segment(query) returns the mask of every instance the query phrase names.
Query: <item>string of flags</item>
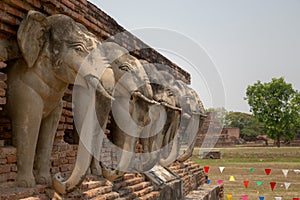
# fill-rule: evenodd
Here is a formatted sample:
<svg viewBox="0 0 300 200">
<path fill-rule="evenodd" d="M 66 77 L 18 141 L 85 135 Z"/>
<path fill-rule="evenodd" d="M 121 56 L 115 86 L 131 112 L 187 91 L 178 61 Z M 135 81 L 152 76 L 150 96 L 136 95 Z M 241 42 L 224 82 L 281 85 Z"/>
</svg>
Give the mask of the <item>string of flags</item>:
<svg viewBox="0 0 300 200">
<path fill-rule="evenodd" d="M 228 200 L 232 200 L 233 195 L 231 194 L 227 194 L 226 196 Z M 248 200 L 248 195 L 242 195 L 242 200 Z M 259 196 L 258 199 L 261 200 L 265 200 L 265 197 L 263 196 Z M 275 197 L 275 200 L 282 200 L 282 197 Z M 299 200 L 299 198 L 294 198 L 291 200 Z"/>
<path fill-rule="evenodd" d="M 275 189 L 277 184 L 279 183 L 283 183 L 286 190 L 288 190 L 291 184 L 290 182 L 279 182 L 271 181 L 270 183 L 269 181 L 270 188 L 273 192 Z M 289 171 L 292 171 L 298 175 L 300 172 L 298 169 L 294 170 L 282 169 L 283 176 L 286 178 L 287 178 Z M 270 168 L 266 168 L 264 169 L 265 175 L 270 176 L 272 172 L 272 169 Z M 245 180 L 243 181 L 244 187 L 247 189 L 249 187 L 250 181 L 251 180 Z M 208 166 L 204 166 L 203 168 L 205 172 L 205 173 L 209 173 L 210 167 Z M 229 181 L 232 182 L 236 181 L 234 176 L 231 175 L 229 178 Z M 221 174 L 224 172 L 225 168 L 224 166 L 220 166 L 219 169 Z M 233 196 L 232 194 L 227 194 L 226 196 L 228 200 L 231 200 Z M 248 200 L 248 195 L 242 195 L 242 200 Z M 256 181 L 256 185 L 259 186 L 260 186 L 264 183 L 261 181 Z M 251 174 L 253 173 L 255 169 L 252 167 L 248 169 Z M 223 184 L 223 180 L 217 180 L 217 182 L 219 185 Z M 263 200 L 266 198 L 263 196 L 259 196 L 258 198 L 259 200 Z M 282 197 L 275 197 L 275 200 L 282 200 Z M 300 199 L 295 197 L 291 200 L 300 200 Z M 210 184 L 211 182 L 211 180 L 207 180 L 207 183 Z M 239 168 L 242 169 L 246 169 L 244 168 Z M 300 183 L 296 183 L 296 184 L 300 184 Z"/>
</svg>

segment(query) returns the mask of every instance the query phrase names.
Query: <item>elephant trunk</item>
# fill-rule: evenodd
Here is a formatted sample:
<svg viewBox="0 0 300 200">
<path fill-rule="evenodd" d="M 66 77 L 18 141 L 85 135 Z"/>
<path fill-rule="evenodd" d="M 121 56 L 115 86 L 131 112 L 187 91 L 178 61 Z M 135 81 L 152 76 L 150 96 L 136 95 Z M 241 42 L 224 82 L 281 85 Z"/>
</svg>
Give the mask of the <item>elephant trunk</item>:
<svg viewBox="0 0 300 200">
<path fill-rule="evenodd" d="M 99 150 L 97 146 L 101 145 L 103 140 L 104 134 L 101 130 L 101 128 L 98 122 L 97 117 L 95 111 L 95 92 L 93 88 L 89 86 L 89 99 L 89 104 L 86 111 L 85 108 L 87 107 L 82 106 L 81 108 L 79 105 L 79 113 L 87 113 L 80 118 L 82 125 L 78 128 L 80 128 L 80 138 L 75 166 L 70 177 L 66 180 L 62 177 L 60 173 L 57 173 L 53 178 L 53 186 L 56 192 L 60 194 L 66 194 L 74 190 L 78 186 L 82 183 L 89 168 L 94 154 L 97 155 Z M 84 95 L 78 98 L 82 98 L 87 97 Z"/>
<path fill-rule="evenodd" d="M 178 155 L 180 145 L 179 144 L 179 137 L 176 135 L 173 141 L 172 148 L 171 146 L 171 151 L 169 155 L 166 159 L 161 158 L 159 161 L 159 162 L 161 165 L 166 167 L 175 161 Z"/>
</svg>

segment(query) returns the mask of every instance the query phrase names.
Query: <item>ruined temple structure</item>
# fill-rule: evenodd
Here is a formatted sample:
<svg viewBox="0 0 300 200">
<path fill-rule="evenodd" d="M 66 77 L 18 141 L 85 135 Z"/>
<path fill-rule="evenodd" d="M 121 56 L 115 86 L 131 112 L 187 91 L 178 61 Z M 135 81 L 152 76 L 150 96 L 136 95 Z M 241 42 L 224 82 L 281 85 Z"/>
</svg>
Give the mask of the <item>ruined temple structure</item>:
<svg viewBox="0 0 300 200">
<path fill-rule="evenodd" d="M 129 52 L 134 58 L 146 60 L 150 63 L 158 63 L 169 66 L 174 70 L 166 71 L 186 84 L 190 83 L 190 74 L 183 70 L 133 35 L 128 32 L 109 16 L 98 8 L 86 0 L 0 0 L 0 7 L 0 199 L 6 200 L 23 199 L 100 199 L 186 199 L 197 199 L 214 200 L 223 199 L 223 186 L 206 185 L 207 176 L 203 171 L 202 167 L 189 160 L 181 163 L 175 162 L 166 167 L 157 166 L 145 173 L 126 173 L 120 178 L 114 181 L 88 174 L 81 185 L 70 193 L 62 195 L 55 193 L 52 184 L 40 184 L 30 187 L 18 187 L 16 178 L 18 173 L 17 156 L 18 149 L 14 145 L 17 138 L 13 137 L 11 120 L 6 111 L 7 99 L 7 85 L 9 81 L 7 72 L 11 62 L 21 57 L 21 53 L 17 41 L 17 33 L 21 22 L 29 11 L 38 11 L 37 13 L 33 12 L 33 17 L 37 18 L 37 22 L 42 22 L 41 16 L 51 16 L 57 14 L 62 14 L 68 16 L 77 22 L 83 25 L 102 42 L 108 39 L 126 49 L 139 49 Z M 62 109 L 52 149 L 50 163 L 50 172 L 52 176 L 60 172 L 62 176 L 66 178 L 70 177 L 75 165 L 78 148 L 79 138 L 75 129 L 72 106 L 72 99 L 73 85 L 69 84 L 62 97 Z M 111 119 L 109 118 L 101 153 L 101 161 L 108 166 L 114 167 L 118 159 L 117 152 L 108 144 L 111 137 Z M 24 38 L 30 29 L 24 25 Z M 114 38 L 110 37 L 123 32 L 122 37 Z M 135 150 L 140 152 L 138 144 Z M 22 101 L 18 106 L 22 109 Z M 33 54 L 26 59 L 32 59 Z"/>
<path fill-rule="evenodd" d="M 201 147 L 205 148 L 216 147 L 221 147 L 232 146 L 236 144 L 239 144 L 240 138 L 240 132 L 239 128 L 223 128 L 223 127 L 217 118 L 217 113 L 213 112 L 208 112 L 207 115 L 208 116 L 205 120 L 203 124 L 203 125 L 198 133 L 196 138 L 195 147 Z"/>
</svg>

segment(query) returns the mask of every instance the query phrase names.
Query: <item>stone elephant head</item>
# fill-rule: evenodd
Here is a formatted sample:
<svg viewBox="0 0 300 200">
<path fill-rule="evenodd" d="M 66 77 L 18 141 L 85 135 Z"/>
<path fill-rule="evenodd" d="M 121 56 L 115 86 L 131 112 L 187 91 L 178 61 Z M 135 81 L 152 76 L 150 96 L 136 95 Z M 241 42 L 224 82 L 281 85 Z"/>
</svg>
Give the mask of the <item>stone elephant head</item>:
<svg viewBox="0 0 300 200">
<path fill-rule="evenodd" d="M 155 65 L 148 63 L 144 61 L 144 67 L 149 77 L 153 91 L 153 99 L 161 104 L 157 106 L 153 106 L 152 117 L 154 120 L 150 127 L 147 127 L 143 132 L 141 140 L 144 152 L 143 162 L 144 164 L 144 168 L 152 168 L 154 163 L 157 162 L 164 165 L 164 158 L 168 156 L 171 148 L 173 149 L 177 149 L 177 147 L 170 147 L 177 144 L 177 133 L 179 125 L 180 119 L 181 108 L 177 104 L 178 101 L 176 96 L 174 95 L 174 91 L 171 84 L 175 81 L 172 75 L 165 71 L 158 71 Z"/>
<path fill-rule="evenodd" d="M 74 82 L 77 76 L 79 84 L 89 88 L 94 87 L 106 97 L 111 98 L 102 85 L 101 76 L 105 70 L 105 66 L 100 61 L 97 70 L 93 66 L 93 60 L 87 58 L 91 51 L 96 48 L 99 43 L 96 37 L 92 34 L 88 32 L 86 28 L 69 17 L 60 14 L 47 17 L 36 11 L 29 11 L 27 15 L 21 23 L 17 35 L 19 49 L 22 54 L 21 58 L 10 63 L 8 69 L 8 98 L 7 106 L 8 112 L 12 120 L 13 134 L 17 148 L 17 165 L 18 169 L 17 180 L 18 185 L 24 187 L 30 187 L 34 186 L 36 182 L 40 184 L 49 184 L 51 181 L 49 165 L 52 147 L 55 134 L 60 117 L 62 108 L 61 100 L 65 90 L 69 84 Z M 103 60 L 100 54 L 98 60 Z M 35 170 L 35 177 L 33 174 L 33 167 Z"/>
<path fill-rule="evenodd" d="M 126 171 L 130 160 L 132 156 L 125 152 L 133 153 L 136 142 L 136 138 L 131 136 L 135 130 L 138 135 L 140 130 L 150 122 L 149 115 L 149 106 L 156 103 L 152 99 L 153 93 L 147 76 L 139 60 L 129 54 L 127 50 L 115 43 L 111 42 L 106 42 L 98 46 L 99 51 L 103 55 L 105 63 L 109 66 L 105 70 L 101 81 L 106 91 L 114 97 L 108 98 L 100 92 L 97 92 L 95 96 L 83 95 L 89 92 L 80 86 L 75 95 L 78 94 L 80 102 L 91 102 L 87 105 L 78 103 L 79 105 L 76 113 L 80 113 L 78 121 L 78 125 L 83 132 L 90 129 L 92 130 L 92 134 L 88 135 L 80 132 L 80 141 L 78 149 L 77 158 L 74 169 L 70 177 L 66 181 L 60 174 L 56 174 L 53 180 L 53 184 L 56 191 L 61 194 L 65 194 L 72 191 L 83 181 L 91 163 L 93 163 L 93 167 L 98 168 L 99 162 L 102 143 L 104 135 L 103 133 L 106 128 L 109 113 L 113 114 L 110 133 L 112 137 L 112 144 L 119 147 L 121 156 L 116 170 L 109 171 L 106 166 L 102 165 L 102 175 L 109 180 L 113 180 L 118 178 L 123 175 L 122 171 Z M 136 125 L 132 129 L 131 124 Z M 99 175 L 98 171 L 95 175 Z"/>
</svg>

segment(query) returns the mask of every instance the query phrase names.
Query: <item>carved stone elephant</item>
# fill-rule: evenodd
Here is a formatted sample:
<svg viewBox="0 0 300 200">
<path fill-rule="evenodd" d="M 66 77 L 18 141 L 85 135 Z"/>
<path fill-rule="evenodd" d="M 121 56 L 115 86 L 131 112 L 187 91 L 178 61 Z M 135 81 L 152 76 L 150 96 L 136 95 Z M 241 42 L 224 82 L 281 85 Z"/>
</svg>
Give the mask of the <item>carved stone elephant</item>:
<svg viewBox="0 0 300 200">
<path fill-rule="evenodd" d="M 152 90 L 147 76 L 141 64 L 135 57 L 131 56 L 127 50 L 112 42 L 106 42 L 98 47 L 109 65 L 108 69 L 113 73 L 105 73 L 106 76 L 101 79 L 105 88 L 113 97 L 114 101 L 106 97 L 101 93 L 96 93 L 96 96 L 90 97 L 96 99 L 90 99 L 88 95 L 81 95 L 85 92 L 89 92 L 82 88 L 78 91 L 81 102 L 90 102 L 94 101 L 95 106 L 91 103 L 90 105 L 80 104 L 77 112 L 81 113 L 82 118 L 88 118 L 87 125 L 81 123 L 85 119 L 78 119 L 79 125 L 83 129 L 88 129 L 91 127 L 92 132 L 89 136 L 84 135 L 80 135 L 80 141 L 78 149 L 77 158 L 74 169 L 70 177 L 66 181 L 60 174 L 56 174 L 53 180 L 53 185 L 56 191 L 61 194 L 65 194 L 75 189 L 84 179 L 91 162 L 93 161 L 93 165 L 97 167 L 99 161 L 103 136 L 103 130 L 105 130 L 109 113 L 112 112 L 112 123 L 111 127 L 112 142 L 119 147 L 122 151 L 117 170 L 110 171 L 106 167 L 102 165 L 103 176 L 109 180 L 113 180 L 120 177 L 127 168 L 130 158 L 126 153 L 126 151 L 133 153 L 136 141 L 136 137 L 131 137 L 126 128 L 132 123 L 138 126 L 130 131 L 138 131 L 140 127 L 144 127 L 150 122 L 148 116 L 149 106 L 156 103 L 152 99 Z M 90 107 L 94 107 L 96 116 L 89 117 L 94 113 L 89 113 Z M 95 126 L 92 122 L 97 117 L 100 127 Z"/>
<path fill-rule="evenodd" d="M 158 71 L 155 65 L 148 63 L 144 61 L 144 66 L 148 75 L 149 76 L 153 91 L 153 99 L 158 102 L 160 102 L 160 106 L 156 106 L 153 115 L 154 120 L 151 127 L 149 127 L 143 131 L 143 138 L 141 138 L 141 143 L 142 143 L 145 156 L 144 157 L 143 162 L 146 167 L 153 167 L 154 164 L 157 164 L 154 161 L 158 162 L 166 167 L 165 161 L 167 162 L 167 160 L 164 160 L 170 153 L 170 149 L 177 149 L 178 138 L 178 134 L 177 134 L 179 126 L 181 109 L 178 105 L 177 100 L 172 87 L 173 76 L 168 73 L 164 71 Z M 175 145 L 175 147 L 171 146 Z"/>
<path fill-rule="evenodd" d="M 187 145 L 187 149 L 180 155 L 175 156 L 175 154 L 171 154 L 167 160 L 174 161 L 176 160 L 180 162 L 184 162 L 186 160 L 191 157 L 194 147 L 196 140 L 197 133 L 199 132 L 206 117 L 204 108 L 202 103 L 199 97 L 195 91 L 191 88 L 187 86 L 184 82 L 180 80 L 176 80 L 173 85 L 176 95 L 178 98 L 180 106 L 182 110 L 180 122 L 180 126 L 178 131 L 178 135 L 180 139 L 180 145 L 177 146 L 177 149 L 172 147 L 172 151 L 178 152 L 182 144 Z"/>
<path fill-rule="evenodd" d="M 85 27 L 77 23 L 69 17 L 64 15 L 55 15 L 47 17 L 40 13 L 35 11 L 30 11 L 22 22 L 17 33 L 18 42 L 22 57 L 13 63 L 7 68 L 8 72 L 8 96 L 7 109 L 12 121 L 13 134 L 14 140 L 17 146 L 17 162 L 18 172 L 16 180 L 18 185 L 24 187 L 31 187 L 37 184 L 48 184 L 51 182 L 50 171 L 50 159 L 54 137 L 60 117 L 62 108 L 61 100 L 65 90 L 69 83 L 74 83 L 76 75 L 79 81 L 77 82 L 85 87 L 90 87 L 94 86 L 105 96 L 110 97 L 101 84 L 101 75 L 104 71 L 104 68 L 94 69 L 89 64 L 82 66 L 83 62 L 90 52 L 97 46 L 98 42 L 95 36 L 88 32 Z M 35 169 L 35 176 L 33 175 L 33 168 Z"/>
</svg>

